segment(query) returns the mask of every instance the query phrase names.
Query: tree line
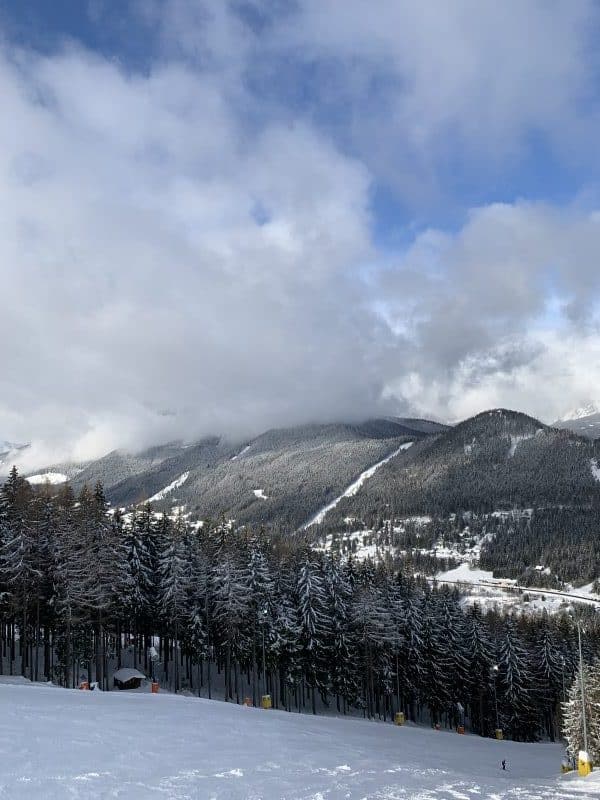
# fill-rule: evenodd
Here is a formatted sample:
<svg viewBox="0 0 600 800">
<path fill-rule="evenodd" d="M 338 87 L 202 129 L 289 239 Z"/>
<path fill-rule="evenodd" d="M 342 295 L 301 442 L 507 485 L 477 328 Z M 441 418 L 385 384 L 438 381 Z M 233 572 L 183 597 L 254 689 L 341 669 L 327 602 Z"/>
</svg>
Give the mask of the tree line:
<svg viewBox="0 0 600 800">
<path fill-rule="evenodd" d="M 270 694 L 276 708 L 317 712 L 331 705 L 340 712 L 390 719 L 401 710 L 408 719 L 449 726 L 462 725 L 485 736 L 499 726 L 511 739 L 526 740 L 558 735 L 561 703 L 573 678 L 577 660 L 574 631 L 568 617 L 510 618 L 474 607 L 464 611 L 455 592 L 428 587 L 403 571 L 316 551 L 301 537 L 290 534 L 273 536 L 220 521 L 200 525 L 154 513 L 149 504 L 126 515 L 109 509 L 101 484 L 74 495 L 70 486 L 34 488 L 14 468 L 0 492 L 0 668 L 37 680 L 47 679 L 68 687 L 76 686 L 82 671 L 106 690 L 113 670 L 125 664 L 153 671 L 175 691 L 185 688 L 203 696 L 241 702 L 249 691 L 255 704 L 262 694 Z M 588 661 L 597 656 L 598 630 L 592 617 L 584 643 Z M 161 660 L 154 665 L 149 658 L 153 647 Z"/>
</svg>

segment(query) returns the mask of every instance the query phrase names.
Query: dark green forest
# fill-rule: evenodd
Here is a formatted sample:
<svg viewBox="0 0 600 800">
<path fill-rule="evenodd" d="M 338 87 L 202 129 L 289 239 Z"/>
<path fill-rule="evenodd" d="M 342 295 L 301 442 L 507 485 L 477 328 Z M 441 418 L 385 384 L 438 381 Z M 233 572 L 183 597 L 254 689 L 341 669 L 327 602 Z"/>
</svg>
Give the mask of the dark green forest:
<svg viewBox="0 0 600 800">
<path fill-rule="evenodd" d="M 411 720 L 450 726 L 462 724 L 485 737 L 501 726 L 507 736 L 523 741 L 558 735 L 559 708 L 576 666 L 576 635 L 568 616 L 529 618 L 504 617 L 474 607 L 464 611 L 455 592 L 431 588 L 400 569 L 314 551 L 305 538 L 291 533 L 269 534 L 219 521 L 200 526 L 154 513 L 148 504 L 126 516 L 109 510 L 102 486 L 82 489 L 76 497 L 70 486 L 34 488 L 14 470 L 0 492 L 1 669 L 37 680 L 51 680 L 64 686 L 76 686 L 82 671 L 102 689 L 110 688 L 112 671 L 125 664 L 144 669 L 170 688 L 241 703 L 249 690 L 255 703 L 267 691 L 277 708 L 318 713 L 329 705 L 339 711 L 390 720 L 399 709 Z M 598 651 L 598 622 L 591 614 L 584 643 L 586 658 L 592 661 Z M 153 665 L 149 660 L 150 647 L 155 646 L 161 660 Z"/>
</svg>

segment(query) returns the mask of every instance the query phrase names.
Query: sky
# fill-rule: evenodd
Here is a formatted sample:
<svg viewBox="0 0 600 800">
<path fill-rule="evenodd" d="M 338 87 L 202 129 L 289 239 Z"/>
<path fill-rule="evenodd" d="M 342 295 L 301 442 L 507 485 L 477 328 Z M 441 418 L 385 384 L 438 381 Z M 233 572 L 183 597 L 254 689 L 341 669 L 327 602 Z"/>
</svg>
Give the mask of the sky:
<svg viewBox="0 0 600 800">
<path fill-rule="evenodd" d="M 413 0 L 124 0 L 0 0 L 0 332 L 5 345 L 0 370 L 0 439 L 31 443 L 38 459 L 90 458 L 117 447 L 135 449 L 152 443 L 216 433 L 239 438 L 276 426 L 394 414 L 456 420 L 490 407 L 516 408 L 548 421 L 600 397 L 599 293 L 600 289 L 600 3 L 590 0 L 458 0 L 446 4 Z"/>
</svg>

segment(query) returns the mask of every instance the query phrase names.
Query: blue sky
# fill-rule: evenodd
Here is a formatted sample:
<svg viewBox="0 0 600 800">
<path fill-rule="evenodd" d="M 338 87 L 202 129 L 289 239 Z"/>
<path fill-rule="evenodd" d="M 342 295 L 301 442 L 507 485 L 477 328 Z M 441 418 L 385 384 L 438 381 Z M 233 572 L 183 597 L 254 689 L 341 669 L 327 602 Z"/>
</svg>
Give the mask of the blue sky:
<svg viewBox="0 0 600 800">
<path fill-rule="evenodd" d="M 360 0 L 131 0 L 33 0 L 27 3 L 5 0 L 0 5 L 0 81 L 4 118 L 13 122 L 0 135 L 1 201 L 8 232 L 0 252 L 7 309 L 1 325 L 24 330 L 0 406 L 1 436 L 67 443 L 71 452 L 88 455 L 116 444 L 226 430 L 237 436 L 269 425 L 390 413 L 415 413 L 453 419 L 495 405 L 512 405 L 550 421 L 570 406 L 595 399 L 599 350 L 597 304 L 600 276 L 598 257 L 599 4 L 590 0 L 509 0 L 502 4 L 461 0 L 451 4 L 381 0 L 376 9 Z M 43 366 L 29 343 L 43 342 Z"/>
<path fill-rule="evenodd" d="M 394 175 L 387 177 L 385 167 L 375 173 L 372 187 L 373 235 L 384 245 L 406 239 L 402 231 L 411 224 L 413 230 L 432 225 L 459 228 L 470 208 L 492 202 L 511 202 L 523 198 L 562 205 L 571 202 L 583 189 L 596 185 L 599 160 L 592 146 L 580 151 L 580 143 L 554 143 L 554 131 L 539 129 L 534 116 L 500 159 L 474 156 L 470 148 L 457 143 L 445 149 L 435 163 L 430 191 L 403 194 Z M 252 108 L 239 109 L 250 125 L 274 115 L 290 119 L 309 119 L 331 137 L 343 151 L 359 158 L 365 155 L 348 130 L 357 114 L 375 113 L 385 126 L 385 111 L 402 78 L 385 68 L 371 67 L 359 91 L 352 92 L 351 101 L 335 88 L 344 80 L 345 60 L 326 52 L 303 58 L 299 42 L 292 48 L 271 46 L 267 54 L 260 52 L 262 34 L 266 39 L 279 20 L 293 20 L 296 2 L 259 2 L 229 2 L 230 13 L 250 28 L 257 39 L 252 54 L 239 76 L 250 96 Z M 120 64 L 124 70 L 145 75 L 159 64 L 178 59 L 194 62 L 202 69 L 202 58 L 173 43 L 165 45 L 161 23 L 161 5 L 167 16 L 169 3 L 123 2 L 119 0 L 33 0 L 27 3 L 4 0 L 2 18 L 9 42 L 49 54 L 60 52 L 65 46 L 78 45 Z M 590 71 L 589 82 L 572 97 L 574 107 L 584 104 L 583 116 L 598 104 L 597 53 L 594 49 L 594 35 L 600 18 L 594 4 L 581 3 L 589 15 L 580 14 L 581 28 L 572 45 Z M 211 5 L 191 2 L 178 3 L 201 28 L 204 17 L 210 16 Z M 331 3 L 331 18 L 344 13 L 343 4 Z M 373 131 L 368 145 L 378 148 L 377 131 Z M 502 55 L 510 59 L 510 40 Z M 504 65 L 499 61 L 494 67 L 501 71 Z M 515 26 L 523 19 L 515 15 Z"/>
</svg>

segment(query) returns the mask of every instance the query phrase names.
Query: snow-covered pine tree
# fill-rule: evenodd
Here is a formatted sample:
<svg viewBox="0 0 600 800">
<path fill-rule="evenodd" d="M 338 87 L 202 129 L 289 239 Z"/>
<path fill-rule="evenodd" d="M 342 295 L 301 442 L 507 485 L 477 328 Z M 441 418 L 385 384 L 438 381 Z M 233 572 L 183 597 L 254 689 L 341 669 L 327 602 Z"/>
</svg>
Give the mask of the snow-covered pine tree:
<svg viewBox="0 0 600 800">
<path fill-rule="evenodd" d="M 454 725 L 464 724 L 464 713 L 471 678 L 470 671 L 469 655 L 466 638 L 466 627 L 465 616 L 453 595 L 443 590 L 438 607 L 439 620 L 447 645 L 448 654 L 450 661 L 450 669 L 448 677 L 448 688 L 451 704 L 451 720 Z"/>
<path fill-rule="evenodd" d="M 441 723 L 443 713 L 450 714 L 452 703 L 452 656 L 446 629 L 442 627 L 441 620 L 435 600 L 431 596 L 427 596 L 423 605 L 422 646 L 423 676 L 421 695 L 423 701 L 428 707 L 433 723 Z"/>
<path fill-rule="evenodd" d="M 184 624 L 189 615 L 190 599 L 192 589 L 191 582 L 191 565 L 186 553 L 185 526 L 183 519 L 179 516 L 172 528 L 171 536 L 160 558 L 160 588 L 159 592 L 161 615 L 166 624 L 166 628 L 173 642 L 173 683 L 175 692 L 179 690 L 181 681 L 180 666 L 181 635 L 185 633 Z"/>
<path fill-rule="evenodd" d="M 584 751 L 582 684 L 583 677 L 585 700 L 585 715 L 587 727 L 587 737 L 588 755 L 594 764 L 600 764 L 600 661 L 596 661 L 591 666 L 584 663 L 583 672 L 578 668 L 573 682 L 568 691 L 567 699 L 563 704 L 563 735 L 567 744 L 567 752 L 570 758 L 576 761 L 579 751 Z"/>
<path fill-rule="evenodd" d="M 368 718 L 387 712 L 380 705 L 381 693 L 389 700 L 393 689 L 393 677 L 389 655 L 386 651 L 393 640 L 391 629 L 391 615 L 383 594 L 377 586 L 364 585 L 356 592 L 352 608 L 352 623 L 358 643 L 359 661 L 363 672 L 362 692 Z"/>
<path fill-rule="evenodd" d="M 253 685 L 253 704 L 257 704 L 259 651 L 262 651 L 261 669 L 264 694 L 267 692 L 267 679 L 266 670 L 267 656 L 274 641 L 274 631 L 273 620 L 274 616 L 273 593 L 274 586 L 269 564 L 265 556 L 262 544 L 256 536 L 251 538 L 247 559 L 247 567 L 244 582 L 248 585 L 250 613 L 251 617 L 249 621 L 250 629 L 248 633 L 251 638 Z"/>
<path fill-rule="evenodd" d="M 325 561 L 325 583 L 327 592 L 328 610 L 331 620 L 329 645 L 327 657 L 330 663 L 329 670 L 332 690 L 336 695 L 337 710 L 340 711 L 340 697 L 343 701 L 343 710 L 346 714 L 348 703 L 354 703 L 358 695 L 358 683 L 355 666 L 356 641 L 352 634 L 350 625 L 352 613 L 351 607 L 352 593 L 350 582 L 342 564 L 337 556 L 330 554 Z"/>
<path fill-rule="evenodd" d="M 295 696 L 296 706 L 299 711 L 300 705 L 299 690 L 302 679 L 302 665 L 303 667 L 301 640 L 302 631 L 297 604 L 293 601 L 295 577 L 287 565 L 279 571 L 279 578 L 276 590 L 275 617 L 273 626 L 274 638 L 271 650 L 277 659 L 280 679 L 280 691 L 282 702 L 287 711 L 291 710 L 292 697 Z"/>
<path fill-rule="evenodd" d="M 465 642 L 469 668 L 469 678 L 466 699 L 473 730 L 483 736 L 488 734 L 496 725 L 494 702 L 492 694 L 495 688 L 493 684 L 495 678 L 492 671 L 496 661 L 496 653 L 487 629 L 482 620 L 479 606 L 475 605 L 469 611 L 465 619 Z"/>
<path fill-rule="evenodd" d="M 222 559 L 214 568 L 212 584 L 213 617 L 217 644 L 224 653 L 225 667 L 225 699 L 230 700 L 238 689 L 238 670 L 239 664 L 237 656 L 241 654 L 245 644 L 244 639 L 247 633 L 251 607 L 251 600 L 248 589 L 247 573 L 236 560 L 233 554 L 222 555 Z M 234 681 L 231 673 L 234 668 Z"/>
<path fill-rule="evenodd" d="M 297 577 L 297 595 L 299 614 L 302 632 L 301 638 L 304 655 L 304 672 L 311 694 L 312 711 L 316 714 L 316 701 L 315 690 L 318 689 L 325 703 L 329 680 L 326 656 L 327 639 L 330 634 L 330 620 L 327 610 L 327 598 L 321 565 L 315 554 L 307 553 L 302 562 Z"/>
<path fill-rule="evenodd" d="M 409 587 L 403 597 L 403 618 L 402 631 L 405 644 L 404 651 L 404 657 L 400 662 L 403 678 L 402 682 L 405 693 L 405 706 L 408 716 L 412 721 L 417 719 L 417 708 L 420 703 L 420 696 L 424 678 L 423 649 L 423 632 L 422 603 L 420 599 Z"/>
<path fill-rule="evenodd" d="M 84 564 L 84 577 L 80 602 L 89 609 L 90 619 L 93 627 L 96 679 L 102 689 L 108 689 L 107 652 L 109 633 L 106 623 L 111 617 L 111 612 L 116 599 L 115 583 L 120 561 L 120 550 L 121 542 L 116 540 L 116 532 L 108 515 L 108 505 L 102 484 L 98 482 L 92 494 L 85 486 L 80 494 L 77 515 L 82 539 L 86 546 L 80 551 Z"/>
<path fill-rule="evenodd" d="M 80 630 L 84 613 L 81 598 L 85 595 L 84 587 L 86 580 L 86 565 L 81 553 L 86 544 L 80 541 L 75 513 L 75 499 L 70 485 L 66 484 L 60 491 L 58 499 L 58 512 L 51 566 L 53 591 L 51 603 L 54 612 L 55 630 L 55 642 L 58 660 L 57 667 L 58 676 L 68 688 L 77 685 L 78 674 L 77 665 L 91 658 L 88 639 Z"/>
<path fill-rule="evenodd" d="M 123 577 L 120 587 L 119 596 L 121 600 L 123 616 L 137 631 L 141 628 L 149 610 L 152 593 L 152 579 L 149 554 L 147 548 L 147 543 L 138 523 L 137 513 L 134 512 L 129 525 L 123 528 L 122 551 L 122 558 L 124 562 L 122 569 Z M 119 525 L 121 521 L 117 519 L 115 524 Z"/>
<path fill-rule="evenodd" d="M 0 554 L 0 577 L 10 609 L 10 613 L 18 620 L 19 630 L 19 646 L 21 665 L 21 674 L 25 676 L 30 662 L 29 646 L 31 620 L 30 614 L 41 585 L 42 574 L 39 568 L 34 524 L 30 514 L 30 505 L 32 501 L 32 493 L 29 484 L 19 476 L 14 466 L 2 490 L 4 501 L 3 539 Z"/>
<path fill-rule="evenodd" d="M 555 741 L 555 726 L 556 714 L 563 696 L 565 685 L 566 657 L 560 646 L 561 642 L 557 639 L 555 628 L 545 612 L 541 622 L 541 627 L 535 642 L 535 657 L 537 669 L 540 676 L 540 700 L 543 707 L 543 714 L 546 731 L 551 741 Z"/>
<path fill-rule="evenodd" d="M 521 640 L 514 620 L 508 616 L 504 623 L 504 631 L 500 641 L 499 651 L 497 692 L 502 727 L 512 739 L 519 741 L 535 741 L 539 736 L 540 729 L 539 692 L 539 683 L 531 657 Z"/>
</svg>

